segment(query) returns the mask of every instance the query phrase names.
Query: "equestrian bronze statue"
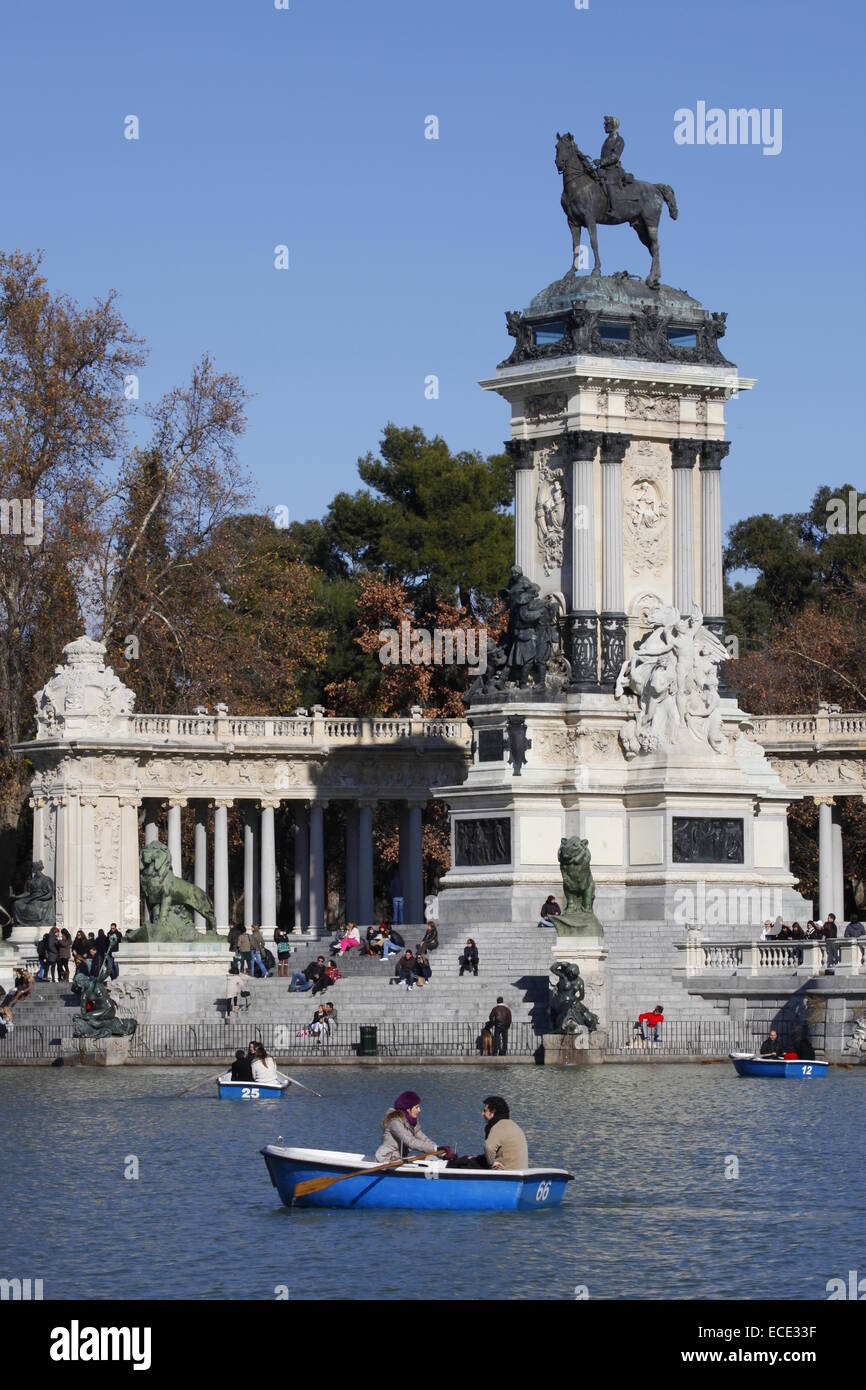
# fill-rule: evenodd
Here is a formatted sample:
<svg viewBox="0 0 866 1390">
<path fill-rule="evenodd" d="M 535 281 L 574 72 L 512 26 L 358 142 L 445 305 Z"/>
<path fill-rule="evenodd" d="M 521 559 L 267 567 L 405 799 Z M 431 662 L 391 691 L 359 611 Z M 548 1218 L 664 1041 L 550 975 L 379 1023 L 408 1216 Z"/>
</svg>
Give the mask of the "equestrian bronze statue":
<svg viewBox="0 0 866 1390">
<path fill-rule="evenodd" d="M 608 115 L 604 121 L 606 136 L 599 160 L 595 162 L 578 148 L 571 133 L 557 134 L 556 167 L 563 177 L 563 192 L 561 203 L 571 230 L 573 242 L 573 271 L 578 269 L 581 232 L 586 228 L 595 258 L 591 277 L 600 277 L 601 270 L 596 231 L 597 225 L 631 225 L 653 258 L 646 284 L 657 288 L 661 278 L 659 255 L 658 228 L 663 204 L 667 205 L 671 218 L 677 219 L 678 209 L 673 189 L 668 184 L 644 182 L 625 172 L 619 162 L 625 144 L 618 131 L 619 119 Z"/>
</svg>

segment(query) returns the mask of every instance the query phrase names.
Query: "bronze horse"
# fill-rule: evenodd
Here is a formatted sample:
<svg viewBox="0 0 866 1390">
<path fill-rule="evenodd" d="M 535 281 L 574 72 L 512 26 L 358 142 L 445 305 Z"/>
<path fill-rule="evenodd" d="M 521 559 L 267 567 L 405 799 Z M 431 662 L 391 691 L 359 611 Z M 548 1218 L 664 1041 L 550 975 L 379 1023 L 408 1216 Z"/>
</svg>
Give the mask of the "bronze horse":
<svg viewBox="0 0 866 1390">
<path fill-rule="evenodd" d="M 662 207 L 666 202 L 672 221 L 678 217 L 678 209 L 673 189 L 667 184 L 634 180 L 621 186 L 618 197 L 621 207 L 612 214 L 608 212 L 607 193 L 596 173 L 593 161 L 578 148 L 571 133 L 557 134 L 556 167 L 563 176 L 563 193 L 561 201 L 573 237 L 573 270 L 578 269 L 581 229 L 587 228 L 594 256 L 593 278 L 602 274 L 596 232 L 597 225 L 617 225 L 629 223 L 652 255 L 652 263 L 646 284 L 656 288 L 660 282 L 658 230 Z"/>
</svg>

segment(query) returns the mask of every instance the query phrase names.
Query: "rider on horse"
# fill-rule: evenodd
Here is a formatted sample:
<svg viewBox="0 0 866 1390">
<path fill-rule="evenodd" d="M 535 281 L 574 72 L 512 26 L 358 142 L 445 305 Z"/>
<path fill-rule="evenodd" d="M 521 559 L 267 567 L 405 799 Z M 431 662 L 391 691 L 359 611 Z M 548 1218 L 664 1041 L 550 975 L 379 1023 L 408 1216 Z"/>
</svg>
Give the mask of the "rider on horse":
<svg viewBox="0 0 866 1390">
<path fill-rule="evenodd" d="M 607 196 L 607 215 L 615 216 L 614 197 L 621 190 L 623 183 L 632 181 L 632 176 L 625 173 L 619 160 L 624 148 L 624 140 L 619 134 L 619 119 L 614 116 L 605 116 L 604 121 L 606 136 L 596 168 L 598 178 Z"/>
</svg>

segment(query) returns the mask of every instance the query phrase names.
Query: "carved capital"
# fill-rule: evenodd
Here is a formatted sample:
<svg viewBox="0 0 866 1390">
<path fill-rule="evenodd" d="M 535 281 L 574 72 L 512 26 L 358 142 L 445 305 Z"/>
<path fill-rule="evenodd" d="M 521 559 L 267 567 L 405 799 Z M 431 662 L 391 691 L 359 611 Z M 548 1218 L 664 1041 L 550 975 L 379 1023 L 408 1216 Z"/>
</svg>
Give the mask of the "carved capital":
<svg viewBox="0 0 866 1390">
<path fill-rule="evenodd" d="M 601 457 L 603 463 L 612 464 L 622 464 L 631 439 L 630 435 L 622 433 L 605 433 L 602 440 Z"/>
<path fill-rule="evenodd" d="M 833 807 L 837 804 L 833 795 L 820 795 L 814 797 L 813 800 L 816 805 L 827 805 Z"/>
<path fill-rule="evenodd" d="M 565 430 L 564 439 L 568 450 L 576 461 L 593 461 L 598 450 L 602 444 L 604 437 L 603 432 L 588 430 Z"/>
<path fill-rule="evenodd" d="M 726 441 L 703 441 L 700 447 L 700 470 L 705 471 L 720 470 L 722 461 L 727 455 L 730 449 L 730 443 Z"/>
<path fill-rule="evenodd" d="M 220 797 L 214 799 L 213 805 L 219 809 L 230 809 L 235 805 L 235 798 L 218 798 Z"/>
<path fill-rule="evenodd" d="M 702 442 L 695 439 L 684 438 L 686 439 L 675 439 L 670 441 L 672 468 L 694 468 L 697 454 Z"/>
<path fill-rule="evenodd" d="M 269 809 L 278 810 L 281 804 L 281 798 L 277 797 L 264 797 L 259 800 L 259 805 L 262 810 Z"/>
<path fill-rule="evenodd" d="M 534 453 L 531 442 L 525 439 L 510 439 L 505 442 L 505 449 L 512 460 L 516 469 L 532 469 L 534 465 Z"/>
</svg>

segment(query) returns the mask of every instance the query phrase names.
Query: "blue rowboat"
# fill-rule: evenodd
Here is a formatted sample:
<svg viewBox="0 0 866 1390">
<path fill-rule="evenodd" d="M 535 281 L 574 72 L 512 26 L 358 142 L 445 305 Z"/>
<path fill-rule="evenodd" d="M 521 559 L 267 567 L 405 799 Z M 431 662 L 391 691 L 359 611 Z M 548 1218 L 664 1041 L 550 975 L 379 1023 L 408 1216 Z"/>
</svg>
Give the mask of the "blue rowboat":
<svg viewBox="0 0 866 1390">
<path fill-rule="evenodd" d="M 354 1153 L 268 1145 L 262 1151 L 272 1182 L 285 1206 L 361 1209 L 532 1211 L 560 1206 L 567 1183 L 574 1177 L 564 1169 L 534 1168 L 515 1170 L 448 1169 L 444 1160 L 433 1157 L 383 1172 L 357 1171 L 377 1168 L 375 1161 Z M 296 1183 L 319 1177 L 338 1176 L 348 1173 L 357 1173 L 320 1191 L 296 1198 L 294 1194 Z"/>
<path fill-rule="evenodd" d="M 730 1057 L 739 1076 L 817 1079 L 826 1075 L 828 1064 L 825 1060 L 785 1060 L 781 1058 L 770 1058 L 748 1053 L 730 1053 Z"/>
<path fill-rule="evenodd" d="M 232 1081 L 230 1071 L 220 1075 L 217 1079 L 218 1094 L 220 1099 L 243 1100 L 278 1099 L 290 1088 L 291 1079 L 278 1072 L 278 1083 L 274 1085 L 266 1085 L 260 1082 L 246 1081 Z"/>
</svg>

